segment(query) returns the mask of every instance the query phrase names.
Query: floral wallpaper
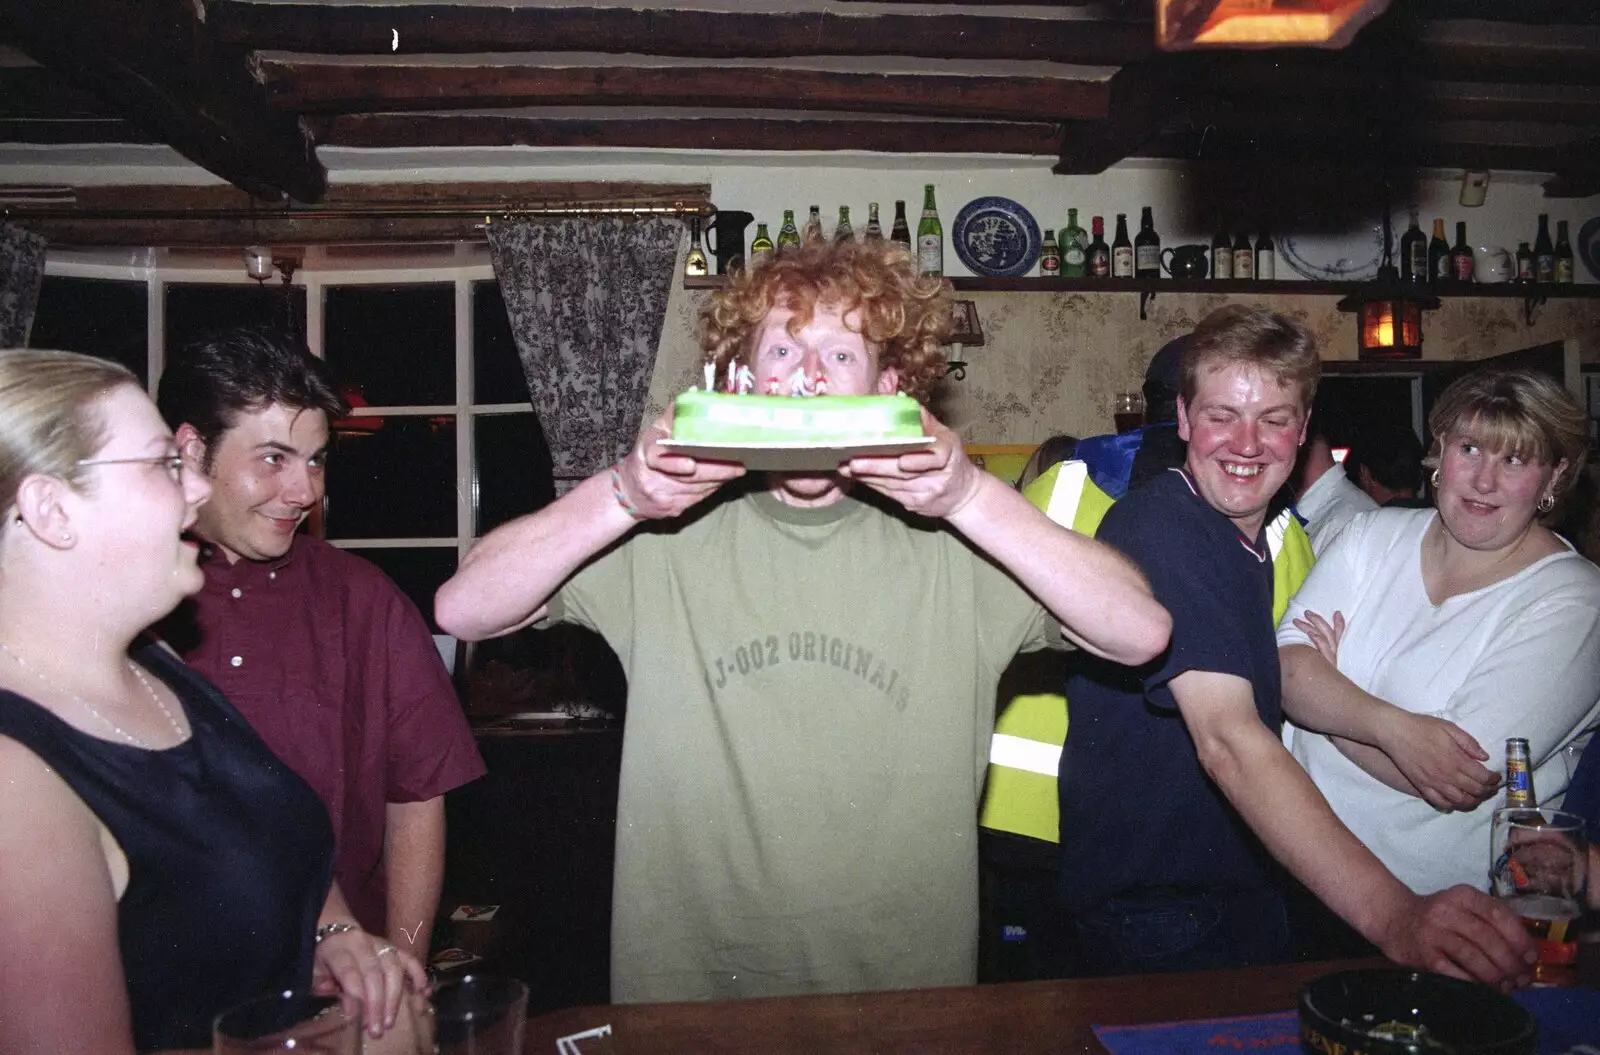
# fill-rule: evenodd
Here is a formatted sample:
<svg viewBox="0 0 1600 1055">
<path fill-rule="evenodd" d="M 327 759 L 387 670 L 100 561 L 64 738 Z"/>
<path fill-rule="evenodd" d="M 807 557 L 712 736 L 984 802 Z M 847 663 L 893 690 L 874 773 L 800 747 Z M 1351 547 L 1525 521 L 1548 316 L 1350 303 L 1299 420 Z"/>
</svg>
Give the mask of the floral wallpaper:
<svg viewBox="0 0 1600 1055">
<path fill-rule="evenodd" d="M 1212 309 L 1243 298 L 1220 294 L 1159 293 L 1149 300 L 1146 320 L 1140 320 L 1137 293 L 957 293 L 976 302 L 986 344 L 961 351 L 968 364 L 965 381 L 947 381 L 935 398 L 934 411 L 970 443 L 1036 443 L 1058 432 L 1089 435 L 1110 431 L 1113 395 L 1140 387 L 1146 362 L 1166 341 L 1189 330 Z M 1532 326 L 1523 321 L 1524 301 L 1514 298 L 1456 297 L 1424 316 L 1424 356 L 1429 359 L 1462 360 L 1482 358 L 1553 340 L 1578 339 L 1584 362 L 1600 361 L 1600 298 L 1552 299 L 1536 308 Z M 669 299 L 666 322 L 649 395 L 646 421 L 653 419 L 678 392 L 700 383 L 699 351 L 695 336 L 696 314 L 711 294 L 684 290 L 676 283 Z M 1337 296 L 1320 294 L 1248 298 L 1299 320 L 1313 332 L 1324 359 L 1356 359 L 1355 316 L 1336 311 Z"/>
</svg>

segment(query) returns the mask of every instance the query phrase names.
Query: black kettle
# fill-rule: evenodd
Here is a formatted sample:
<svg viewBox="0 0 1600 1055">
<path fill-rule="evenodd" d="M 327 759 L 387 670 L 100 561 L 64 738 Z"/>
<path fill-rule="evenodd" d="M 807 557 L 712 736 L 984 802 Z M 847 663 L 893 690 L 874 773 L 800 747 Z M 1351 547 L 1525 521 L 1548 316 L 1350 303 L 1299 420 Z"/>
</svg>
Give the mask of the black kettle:
<svg viewBox="0 0 1600 1055">
<path fill-rule="evenodd" d="M 752 213 L 734 210 L 715 210 L 705 223 L 705 234 L 706 248 L 716 259 L 716 275 L 726 274 L 735 267 L 742 267 L 745 256 L 745 231 L 755 218 Z"/>
</svg>

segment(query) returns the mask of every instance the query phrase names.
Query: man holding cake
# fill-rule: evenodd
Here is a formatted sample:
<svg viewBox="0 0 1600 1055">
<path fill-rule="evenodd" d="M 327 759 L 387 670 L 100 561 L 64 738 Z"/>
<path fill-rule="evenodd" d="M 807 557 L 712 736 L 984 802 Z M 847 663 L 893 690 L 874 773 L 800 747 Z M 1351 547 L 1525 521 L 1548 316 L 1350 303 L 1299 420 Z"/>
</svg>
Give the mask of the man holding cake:
<svg viewBox="0 0 1600 1055">
<path fill-rule="evenodd" d="M 648 427 L 629 456 L 539 512 L 497 528 L 470 553 L 435 601 L 441 627 L 471 640 L 565 619 L 598 629 L 617 652 L 629 677 L 628 718 L 620 787 L 612 949 L 612 999 L 634 1002 L 972 984 L 977 948 L 976 819 L 999 675 L 1016 652 L 1070 642 L 1117 663 L 1144 664 L 1164 650 L 1171 623 L 1135 567 L 1110 548 L 1057 526 L 999 480 L 974 468 L 955 434 L 913 404 L 932 447 L 901 455 L 854 459 L 833 469 L 745 477 L 744 466 L 669 453 L 670 414 Z M 908 255 L 889 242 L 805 245 L 735 275 L 705 311 L 702 339 L 716 379 L 749 367 L 757 392 L 824 388 L 828 396 L 728 396 L 778 412 L 854 396 L 925 398 L 945 370 L 940 344 L 951 319 L 948 283 L 916 275 Z"/>
</svg>

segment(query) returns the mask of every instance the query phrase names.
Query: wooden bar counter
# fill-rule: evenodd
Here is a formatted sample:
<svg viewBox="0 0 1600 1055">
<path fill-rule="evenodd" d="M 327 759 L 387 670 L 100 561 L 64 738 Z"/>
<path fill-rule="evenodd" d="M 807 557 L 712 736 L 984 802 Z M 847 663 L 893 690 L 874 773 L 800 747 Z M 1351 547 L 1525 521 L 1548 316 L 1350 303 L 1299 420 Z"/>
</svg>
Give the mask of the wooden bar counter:
<svg viewBox="0 0 1600 1055">
<path fill-rule="evenodd" d="M 761 1053 L 765 1055 L 912 1055 L 953 1055 L 957 1053 L 1103 1053 L 1092 1026 L 1197 1019 L 1294 1010 L 1301 986 L 1310 979 L 1342 969 L 1384 965 L 1381 960 L 1314 963 L 1187 974 L 1023 983 L 841 995 L 756 999 L 720 1002 L 582 1007 L 548 1013 L 529 1019 L 524 1047 L 526 1055 L 555 1053 L 557 1039 L 609 1024 L 610 1038 L 580 1041 L 580 1051 L 636 1055 L 697 1055 L 701 1053 Z"/>
</svg>

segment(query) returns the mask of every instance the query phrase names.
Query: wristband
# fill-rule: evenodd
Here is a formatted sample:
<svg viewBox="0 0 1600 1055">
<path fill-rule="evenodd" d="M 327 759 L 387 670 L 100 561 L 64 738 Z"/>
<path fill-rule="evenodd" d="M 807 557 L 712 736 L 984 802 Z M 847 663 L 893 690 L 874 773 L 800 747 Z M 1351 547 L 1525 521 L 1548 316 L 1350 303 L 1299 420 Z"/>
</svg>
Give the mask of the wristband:
<svg viewBox="0 0 1600 1055">
<path fill-rule="evenodd" d="M 315 944 L 320 945 L 324 939 L 339 934 L 359 930 L 359 926 L 355 923 L 342 921 L 326 923 L 316 928 L 315 935 Z"/>
<path fill-rule="evenodd" d="M 618 465 L 613 465 L 610 470 L 610 478 L 613 494 L 618 504 L 631 520 L 638 521 L 644 519 L 644 515 L 629 501 L 622 488 L 620 472 Z"/>
</svg>

